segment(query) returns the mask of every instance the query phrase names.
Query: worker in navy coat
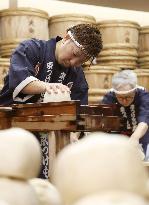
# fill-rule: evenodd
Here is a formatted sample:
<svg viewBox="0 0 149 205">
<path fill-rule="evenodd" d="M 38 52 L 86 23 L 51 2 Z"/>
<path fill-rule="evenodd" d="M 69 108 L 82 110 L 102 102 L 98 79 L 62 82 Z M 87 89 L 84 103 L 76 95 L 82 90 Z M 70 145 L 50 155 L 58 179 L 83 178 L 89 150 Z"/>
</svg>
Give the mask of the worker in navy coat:
<svg viewBox="0 0 149 205">
<path fill-rule="evenodd" d="M 42 102 L 45 92 L 51 93 L 51 91 L 57 92 L 57 88 L 62 92 L 71 92 L 71 100 L 80 100 L 82 105 L 88 104 L 88 85 L 85 78 L 81 65 L 87 61 L 92 61 L 98 55 L 102 48 L 102 43 L 100 31 L 93 25 L 87 24 L 78 24 L 78 25 L 71 27 L 67 29 L 65 37 L 62 38 L 58 37 L 51 39 L 47 41 L 34 39 L 27 40 L 22 42 L 15 50 L 12 54 L 10 61 L 10 68 L 8 74 L 4 80 L 4 86 L 0 94 L 0 105 L 9 105 L 19 103 L 31 103 Z M 48 146 L 47 137 L 42 136 L 38 137 L 42 148 L 43 154 L 43 158 L 47 156 L 47 150 L 45 155 L 44 150 L 45 150 L 43 144 Z M 49 165 L 45 166 L 45 161 L 49 161 L 46 159 L 43 163 L 44 168 L 42 174 L 41 178 L 48 178 L 48 166 Z"/>
<path fill-rule="evenodd" d="M 137 77 L 135 73 L 131 70 L 122 70 L 114 75 L 112 79 L 112 88 L 104 97 L 102 101 L 102 103 L 109 104 L 117 104 L 118 107 L 121 115 L 126 119 L 126 130 L 122 132 L 130 137 L 130 142 L 135 145 L 141 145 L 145 154 L 146 154 L 147 146 L 149 142 L 149 128 L 148 130 L 149 124 L 149 93 L 142 87 L 137 85 Z"/>
</svg>

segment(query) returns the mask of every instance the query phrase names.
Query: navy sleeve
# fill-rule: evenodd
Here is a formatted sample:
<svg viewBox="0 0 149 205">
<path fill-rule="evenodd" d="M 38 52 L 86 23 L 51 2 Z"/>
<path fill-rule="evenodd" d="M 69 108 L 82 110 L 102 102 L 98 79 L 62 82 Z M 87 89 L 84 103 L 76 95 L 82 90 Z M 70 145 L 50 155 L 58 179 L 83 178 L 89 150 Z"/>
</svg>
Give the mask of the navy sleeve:
<svg viewBox="0 0 149 205">
<path fill-rule="evenodd" d="M 35 70 L 34 68 L 36 64 L 40 61 L 40 46 L 39 41 L 35 39 L 30 39 L 32 40 L 27 40 L 21 43 L 15 50 L 12 55 L 10 63 L 9 78 L 9 89 L 13 90 L 12 91 L 24 80 L 28 77 L 36 75 L 35 74 Z"/>
<path fill-rule="evenodd" d="M 103 97 L 102 102 L 104 104 L 111 104 L 116 103 L 116 98 L 114 93 L 113 92 L 109 92 Z"/>
<path fill-rule="evenodd" d="M 148 124 L 149 126 L 149 93 L 143 90 L 140 90 L 138 96 L 137 94 L 136 100 L 138 103 L 138 113 L 137 118 L 138 122 L 144 122 Z"/>
<path fill-rule="evenodd" d="M 80 100 L 80 101 L 82 105 L 87 105 L 88 103 L 88 85 L 86 80 L 85 77 L 84 73 L 81 67 L 77 68 L 76 69 L 76 76 L 75 76 L 76 78 L 74 82 L 73 86 L 71 90 L 71 99 L 74 100 Z"/>
</svg>

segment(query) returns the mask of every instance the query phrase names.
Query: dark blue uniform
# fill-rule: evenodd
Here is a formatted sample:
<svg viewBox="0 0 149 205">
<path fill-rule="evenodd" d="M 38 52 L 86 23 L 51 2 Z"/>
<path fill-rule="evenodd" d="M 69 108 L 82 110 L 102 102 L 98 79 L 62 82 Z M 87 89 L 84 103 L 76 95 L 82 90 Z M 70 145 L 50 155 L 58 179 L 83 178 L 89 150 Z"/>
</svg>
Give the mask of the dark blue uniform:
<svg viewBox="0 0 149 205">
<path fill-rule="evenodd" d="M 29 83 L 35 80 L 39 80 L 51 83 L 61 83 L 65 85 L 71 83 L 72 86 L 71 91 L 71 100 L 80 100 L 82 104 L 88 104 L 88 85 L 85 78 L 83 71 L 81 67 L 66 68 L 58 64 L 55 58 L 55 54 L 56 42 L 62 38 L 57 37 L 56 39 L 52 39 L 48 41 L 44 41 L 35 39 L 27 40 L 21 43 L 16 49 L 12 55 L 11 59 L 11 63 L 9 72 L 4 81 L 4 86 L 0 94 L 0 104 L 7 105 L 14 103 L 29 103 L 33 102 L 42 101 L 43 95 L 26 95 L 21 93 L 21 90 Z"/>
<path fill-rule="evenodd" d="M 52 39 L 48 41 L 39 40 L 35 39 L 27 40 L 21 43 L 15 50 L 12 55 L 11 59 L 9 72 L 4 81 L 4 86 L 0 94 L 0 105 L 9 105 L 15 103 L 31 103 L 42 102 L 44 93 L 37 95 L 29 95 L 21 93 L 21 91 L 26 85 L 35 80 L 39 80 L 50 83 L 61 83 L 65 85 L 71 84 L 71 100 L 80 100 L 81 104 L 88 104 L 88 86 L 83 72 L 82 67 L 74 67 L 66 68 L 58 64 L 55 58 L 55 50 L 57 41 L 62 40 L 58 36 L 56 39 Z M 43 157 L 42 165 L 42 169 L 40 175 L 41 178 L 48 178 L 48 142 L 47 133 L 35 133 L 37 138 L 39 141 L 41 146 Z"/>
<path fill-rule="evenodd" d="M 130 106 L 125 107 L 120 104 L 117 99 L 114 92 L 111 91 L 107 93 L 104 97 L 102 101 L 102 103 L 108 104 L 115 103 L 119 106 L 120 112 L 124 118 L 125 117 L 127 120 L 127 130 L 133 132 L 135 129 L 138 123 L 143 122 L 147 123 L 149 126 L 149 93 L 142 89 L 138 88 L 137 87 L 134 100 Z M 141 143 L 145 153 L 146 153 L 147 144 L 149 143 L 149 129 L 146 134 L 140 139 L 140 143 Z"/>
</svg>

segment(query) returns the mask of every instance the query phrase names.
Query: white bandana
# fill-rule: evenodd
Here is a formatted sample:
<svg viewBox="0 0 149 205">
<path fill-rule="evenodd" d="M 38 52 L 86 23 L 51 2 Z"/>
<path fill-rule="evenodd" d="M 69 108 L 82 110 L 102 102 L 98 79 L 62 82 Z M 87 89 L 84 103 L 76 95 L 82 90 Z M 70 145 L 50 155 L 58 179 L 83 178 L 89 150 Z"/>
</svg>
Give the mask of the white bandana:
<svg viewBox="0 0 149 205">
<path fill-rule="evenodd" d="M 71 32 L 72 31 L 69 31 L 67 32 L 73 42 L 74 42 L 76 46 L 82 49 L 84 49 L 82 45 L 80 44 L 79 43 L 79 42 L 75 40 Z"/>
<path fill-rule="evenodd" d="M 134 91 L 138 88 L 142 90 L 147 90 L 143 87 L 138 85 L 136 85 L 136 87 L 130 90 L 126 91 L 119 91 L 113 88 L 110 89 L 110 91 L 115 92 L 117 94 L 128 94 Z"/>
<path fill-rule="evenodd" d="M 127 91 L 119 91 L 113 88 L 110 90 L 117 94 L 123 94 L 121 95 L 126 94 L 127 94 L 131 93 L 137 89 L 138 87 L 137 85 L 136 87 Z"/>
<path fill-rule="evenodd" d="M 83 46 L 84 45 L 82 45 L 77 41 L 75 39 L 71 31 L 70 30 L 67 32 L 69 36 L 76 46 L 81 49 L 88 58 L 92 58 L 91 57 L 87 51 L 85 49 Z M 93 59 L 92 60 L 94 59 L 94 56 L 92 56 Z"/>
</svg>

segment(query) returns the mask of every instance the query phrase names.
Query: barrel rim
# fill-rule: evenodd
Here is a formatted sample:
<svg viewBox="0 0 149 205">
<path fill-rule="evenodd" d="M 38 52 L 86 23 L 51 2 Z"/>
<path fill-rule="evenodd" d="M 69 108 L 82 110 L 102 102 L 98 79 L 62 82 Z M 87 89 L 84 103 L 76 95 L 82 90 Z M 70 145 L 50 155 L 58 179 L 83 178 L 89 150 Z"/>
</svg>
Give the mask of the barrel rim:
<svg viewBox="0 0 149 205">
<path fill-rule="evenodd" d="M 105 71 L 110 70 L 111 71 L 120 70 L 120 68 L 115 66 L 107 66 L 109 65 L 105 66 L 101 65 L 98 64 L 94 65 L 93 65 L 89 67 L 89 66 L 82 70 L 85 71 L 92 71 L 97 69 L 97 70 L 105 72 Z"/>
<path fill-rule="evenodd" d="M 127 56 L 123 55 L 122 57 L 122 55 L 120 56 L 114 55 L 116 56 L 113 55 L 109 55 L 111 56 L 104 56 L 106 57 L 98 56 L 97 58 L 98 60 L 103 61 L 108 60 L 106 61 L 113 60 L 126 60 L 137 61 L 138 58 L 134 56 Z"/>
<path fill-rule="evenodd" d="M 131 56 L 138 57 L 138 53 L 137 50 L 133 50 L 135 51 L 120 49 L 122 50 L 118 49 L 119 50 L 115 49 L 111 50 L 113 49 L 104 49 L 106 50 L 103 49 L 99 54 L 99 56 L 105 57 L 108 56 L 112 56 L 110 55 L 114 56 L 117 55 L 118 56 L 122 56 L 120 55 L 125 56 Z"/>
<path fill-rule="evenodd" d="M 105 43 L 105 45 L 103 45 L 103 49 L 112 49 L 110 48 L 114 49 L 117 48 L 115 49 L 119 48 L 119 49 L 123 48 L 138 49 L 138 45 L 130 43 L 126 44 L 128 43 Z"/>
<path fill-rule="evenodd" d="M 148 76 L 149 74 L 149 69 L 145 69 L 137 68 L 139 69 L 136 69 L 133 71 L 137 74 L 139 74 L 139 76 Z"/>
<path fill-rule="evenodd" d="M 49 15 L 48 12 L 44 11 L 43 10 L 29 7 L 18 7 L 20 8 L 10 9 L 6 9 L 0 10 L 0 17 L 13 15 L 16 16 L 20 14 L 20 15 L 24 15 L 25 14 L 35 16 L 33 15 L 38 16 L 48 19 L 49 19 Z"/>
<path fill-rule="evenodd" d="M 110 20 L 96 21 L 96 24 L 100 27 L 122 27 L 120 26 L 125 27 L 133 27 L 139 29 L 140 29 L 140 26 L 137 22 L 133 21 L 125 20 L 121 19 L 117 19 L 119 20 Z"/>
<path fill-rule="evenodd" d="M 96 21 L 95 17 L 90 15 L 84 14 L 70 13 L 71 14 L 66 13 L 64 14 L 62 14 L 54 15 L 49 18 L 49 22 L 51 23 L 56 22 L 61 22 L 68 18 L 68 17 L 73 20 L 80 20 L 78 19 L 82 20 L 82 17 L 84 21 L 89 22 L 96 23 Z"/>
<path fill-rule="evenodd" d="M 149 55 L 149 51 L 139 51 L 138 54 L 139 58 L 143 58 L 147 57 L 148 59 Z"/>
<path fill-rule="evenodd" d="M 146 29 L 147 28 L 148 30 L 149 26 L 147 25 L 145 26 L 141 26 L 141 29 Z"/>
<path fill-rule="evenodd" d="M 115 66 L 119 66 L 121 68 L 125 67 L 129 67 L 129 69 L 133 69 L 132 70 L 136 68 L 137 67 L 137 63 L 132 62 L 128 61 L 130 62 L 126 61 L 128 62 L 118 62 L 114 60 L 112 61 L 113 60 L 109 61 L 103 61 L 105 62 L 100 61 L 102 62 L 98 61 L 99 66 L 100 65 L 104 65 Z"/>
<path fill-rule="evenodd" d="M 140 32 L 138 33 L 142 34 L 149 33 L 149 26 L 144 26 L 140 28 Z"/>
<path fill-rule="evenodd" d="M 85 74 L 111 74 L 112 75 L 116 72 L 120 71 L 120 69 L 118 69 L 118 68 L 114 70 L 115 69 L 109 70 L 111 69 L 107 70 L 109 69 L 105 70 L 107 69 L 103 70 L 102 70 L 99 68 L 94 69 L 96 68 L 93 69 L 93 68 L 89 70 L 84 70 L 86 69 L 83 70 Z"/>
</svg>

